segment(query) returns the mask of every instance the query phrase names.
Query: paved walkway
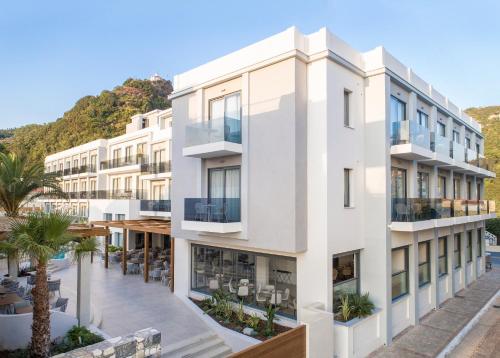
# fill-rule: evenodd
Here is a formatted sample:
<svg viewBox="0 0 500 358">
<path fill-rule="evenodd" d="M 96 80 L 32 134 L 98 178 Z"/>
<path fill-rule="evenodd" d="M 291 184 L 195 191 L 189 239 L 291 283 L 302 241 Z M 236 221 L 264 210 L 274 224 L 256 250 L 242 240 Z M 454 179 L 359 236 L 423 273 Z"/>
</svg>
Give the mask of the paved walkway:
<svg viewBox="0 0 500 358">
<path fill-rule="evenodd" d="M 147 327 L 154 327 L 162 332 L 162 347 L 169 345 L 199 334 L 211 331 L 200 318 L 165 286 L 158 282 L 144 283 L 141 275 L 129 275 L 123 276 L 117 264 L 110 265 L 108 270 L 104 269 L 103 264 L 100 260 L 96 260 L 92 266 L 92 302 L 96 316 L 102 315 L 101 330 L 113 337 L 128 334 Z M 77 275 L 76 266 L 74 265 L 69 268 L 54 273 L 54 277 L 62 278 L 61 291 L 61 296 L 70 298 L 67 312 L 74 315 L 76 311 L 76 279 Z"/>
<path fill-rule="evenodd" d="M 447 356 L 453 358 L 492 358 L 500 356 L 500 298 L 497 298 L 494 305 L 498 307 L 490 307 L 486 313 L 482 316 L 480 320 L 465 337 L 464 340 Z"/>
<path fill-rule="evenodd" d="M 382 348 L 373 353 L 370 357 L 396 357 L 400 358 L 427 357 L 436 357 L 459 332 L 491 298 L 500 288 L 500 269 L 495 268 L 470 285 L 467 289 L 460 291 L 457 296 L 450 299 L 443 303 L 440 309 L 429 314 L 422 319 L 419 325 L 409 328 L 395 338 L 391 346 Z"/>
</svg>

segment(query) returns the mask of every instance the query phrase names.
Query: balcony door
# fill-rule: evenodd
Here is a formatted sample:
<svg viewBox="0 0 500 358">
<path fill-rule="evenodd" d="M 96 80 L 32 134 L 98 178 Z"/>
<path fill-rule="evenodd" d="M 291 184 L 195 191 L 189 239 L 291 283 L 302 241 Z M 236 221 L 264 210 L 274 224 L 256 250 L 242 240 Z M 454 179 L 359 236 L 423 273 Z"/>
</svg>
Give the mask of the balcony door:
<svg viewBox="0 0 500 358">
<path fill-rule="evenodd" d="M 235 138 L 241 136 L 241 125 L 240 121 L 241 117 L 241 102 L 240 93 L 234 93 L 210 101 L 210 120 L 219 122 L 223 122 L 224 134 L 224 141 L 240 142 L 241 138 Z"/>
<path fill-rule="evenodd" d="M 429 174 L 424 172 L 418 172 L 417 175 L 418 197 L 421 198 L 429 198 L 430 196 L 429 183 Z"/>
<path fill-rule="evenodd" d="M 209 202 L 214 208 L 216 212 L 220 212 L 226 221 L 233 217 L 239 217 L 240 207 L 240 167 L 228 167 L 224 168 L 217 168 L 209 169 L 209 181 L 208 196 Z"/>
<path fill-rule="evenodd" d="M 165 185 L 163 184 L 159 184 L 153 183 L 152 186 L 152 200 L 164 200 L 165 198 Z"/>
<path fill-rule="evenodd" d="M 391 196 L 393 199 L 397 198 L 401 198 L 405 199 L 407 195 L 406 182 L 406 170 L 394 167 L 391 167 Z"/>
</svg>

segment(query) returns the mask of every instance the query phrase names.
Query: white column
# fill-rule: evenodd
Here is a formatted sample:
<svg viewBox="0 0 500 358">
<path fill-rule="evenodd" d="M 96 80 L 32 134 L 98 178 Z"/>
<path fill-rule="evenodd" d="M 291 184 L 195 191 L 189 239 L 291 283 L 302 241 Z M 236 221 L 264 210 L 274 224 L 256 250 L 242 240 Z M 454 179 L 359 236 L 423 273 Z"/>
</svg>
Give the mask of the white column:
<svg viewBox="0 0 500 358">
<path fill-rule="evenodd" d="M 417 96 L 415 92 L 410 92 L 408 100 L 408 120 L 412 120 L 412 121 L 416 120 L 417 108 Z"/>
<path fill-rule="evenodd" d="M 467 237 L 467 231 L 463 231 L 460 235 L 461 247 L 461 254 L 460 252 L 461 258 L 461 281 L 463 284 L 464 289 L 467 286 L 466 277 L 467 262 L 466 261 L 466 253 L 467 247 L 466 249 Z"/>
<path fill-rule="evenodd" d="M 451 293 L 451 297 L 453 297 L 455 291 L 454 282 L 454 265 L 453 261 L 454 257 L 454 239 L 453 230 L 451 234 L 447 236 L 447 267 L 449 283 L 449 288 Z"/>
<path fill-rule="evenodd" d="M 8 273 L 10 278 L 14 279 L 18 277 L 18 272 L 19 268 L 18 259 L 16 254 L 9 254 L 8 257 Z"/>
<path fill-rule="evenodd" d="M 438 309 L 439 307 L 439 288 L 438 290 L 439 282 L 439 272 L 438 267 L 439 263 L 438 258 L 438 229 L 434 229 L 434 237 L 431 241 L 431 283 L 432 281 L 431 290 L 431 303 L 433 308 Z"/>
<path fill-rule="evenodd" d="M 474 225 L 474 229 L 472 231 L 472 269 L 472 279 L 473 281 L 477 279 L 478 275 L 477 268 L 477 239 L 478 241 L 477 229 L 476 225 Z"/>
<path fill-rule="evenodd" d="M 438 198 L 439 193 L 438 192 L 438 178 L 439 180 L 438 171 L 438 167 L 434 165 L 431 169 L 430 178 L 430 198 Z"/>
<path fill-rule="evenodd" d="M 454 191 L 454 174 L 453 170 L 450 170 L 450 173 L 446 181 L 446 198 L 451 199 L 453 199 Z"/>
<path fill-rule="evenodd" d="M 459 199 L 467 199 L 467 184 L 466 175 L 465 173 L 460 176 L 460 191 L 461 191 Z"/>
<path fill-rule="evenodd" d="M 418 264 L 419 260 L 418 255 L 418 233 L 414 231 L 412 240 L 412 244 L 409 249 L 409 269 L 410 277 L 409 275 L 410 307 L 410 321 L 412 325 L 417 325 L 419 321 L 419 275 Z"/>
<path fill-rule="evenodd" d="M 431 108 L 429 118 L 429 130 L 437 135 L 437 129 L 436 131 L 437 125 L 437 107 L 435 106 L 431 106 Z"/>
<path fill-rule="evenodd" d="M 471 199 L 474 200 L 478 200 L 477 184 L 477 180 L 476 176 L 472 176 L 471 185 Z"/>
<path fill-rule="evenodd" d="M 76 315 L 80 326 L 89 326 L 91 321 L 91 265 L 90 254 L 85 254 L 78 257 L 77 276 L 77 308 Z"/>
</svg>

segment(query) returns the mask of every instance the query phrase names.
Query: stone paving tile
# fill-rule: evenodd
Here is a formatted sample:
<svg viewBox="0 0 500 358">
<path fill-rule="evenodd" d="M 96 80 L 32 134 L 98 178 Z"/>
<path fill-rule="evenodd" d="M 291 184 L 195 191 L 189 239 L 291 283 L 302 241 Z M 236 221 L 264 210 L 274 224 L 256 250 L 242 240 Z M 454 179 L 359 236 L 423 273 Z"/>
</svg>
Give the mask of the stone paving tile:
<svg viewBox="0 0 500 358">
<path fill-rule="evenodd" d="M 422 319 L 419 325 L 407 329 L 395 338 L 391 346 L 381 348 L 371 354 L 370 358 L 379 357 L 401 357 L 405 358 L 434 357 L 441 352 L 454 337 L 476 314 L 500 288 L 500 269 L 495 268 L 481 277 L 477 282 L 457 293 L 460 297 L 453 297 L 442 304 L 440 309 L 432 312 Z M 500 358 L 500 321 L 488 316 L 484 322 L 491 325 L 486 335 L 491 339 L 482 342 L 480 346 L 470 357 L 479 358 Z M 463 353 L 452 357 L 463 358 L 470 356 Z"/>
</svg>

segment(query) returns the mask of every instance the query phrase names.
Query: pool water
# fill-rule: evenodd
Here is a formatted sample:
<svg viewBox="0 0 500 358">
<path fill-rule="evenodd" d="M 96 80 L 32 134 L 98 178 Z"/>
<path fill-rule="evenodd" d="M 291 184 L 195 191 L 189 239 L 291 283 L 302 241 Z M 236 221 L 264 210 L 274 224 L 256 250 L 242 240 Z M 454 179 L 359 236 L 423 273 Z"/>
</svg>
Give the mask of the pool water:
<svg viewBox="0 0 500 358">
<path fill-rule="evenodd" d="M 65 254 L 64 252 L 60 252 L 58 253 L 51 258 L 55 259 L 63 259 L 65 258 Z"/>
</svg>

